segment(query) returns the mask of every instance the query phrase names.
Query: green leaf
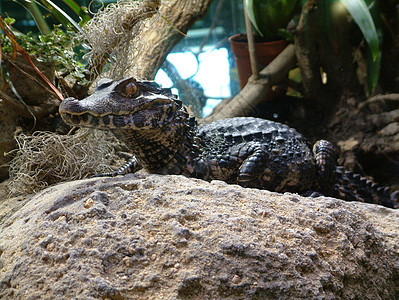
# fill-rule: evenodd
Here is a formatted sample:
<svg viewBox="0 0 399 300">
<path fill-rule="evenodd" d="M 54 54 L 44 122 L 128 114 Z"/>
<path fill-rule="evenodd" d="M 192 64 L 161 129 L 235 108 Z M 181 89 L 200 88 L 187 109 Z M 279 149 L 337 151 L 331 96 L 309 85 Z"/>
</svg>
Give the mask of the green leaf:
<svg viewBox="0 0 399 300">
<path fill-rule="evenodd" d="M 340 0 L 344 5 L 348 11 L 351 15 L 363 34 L 366 41 L 371 51 L 373 61 L 377 61 L 376 60 L 380 51 L 379 48 L 379 41 L 375 25 L 369 10 L 364 0 Z"/>
<path fill-rule="evenodd" d="M 247 10 L 247 13 L 252 24 L 256 31 L 262 35 L 261 30 L 260 30 L 256 21 L 255 14 L 255 10 L 253 6 L 254 6 L 253 0 L 246 0 L 245 2 Z"/>
<path fill-rule="evenodd" d="M 9 25 L 10 25 L 14 24 L 16 20 L 13 18 L 7 16 L 7 17 L 4 18 L 4 22 Z"/>
<path fill-rule="evenodd" d="M 245 3 L 248 15 L 255 30 L 262 36 L 267 39 L 272 40 L 278 38 L 278 30 L 286 28 L 289 22 L 300 10 L 302 0 L 246 0 Z"/>
<path fill-rule="evenodd" d="M 379 39 L 380 46 L 380 50 L 378 54 L 377 59 L 373 60 L 370 50 L 368 48 L 367 55 L 367 76 L 369 91 L 371 93 L 374 91 L 378 83 L 380 71 L 381 58 L 382 54 L 381 47 L 383 40 L 383 23 L 381 17 L 381 12 L 378 0 L 365 0 L 374 21 L 377 32 Z"/>
<path fill-rule="evenodd" d="M 371 53 L 370 49 L 368 49 L 367 54 L 367 76 L 368 88 L 370 93 L 374 91 L 378 83 L 380 70 L 381 56 L 381 51 L 378 52 L 376 59 L 374 59 Z"/>
<path fill-rule="evenodd" d="M 91 20 L 90 19 L 89 15 L 86 12 L 86 8 L 84 7 L 79 6 L 74 0 L 63 0 L 63 2 L 69 6 L 82 20 L 84 24 Z M 82 23 L 81 25 L 83 26 Z"/>
<path fill-rule="evenodd" d="M 64 11 L 52 2 L 53 1 L 47 0 L 40 0 L 43 4 L 51 13 L 57 20 L 67 28 L 72 26 L 75 30 L 81 32 L 82 30 L 81 26 L 76 22 Z M 38 3 L 39 0 L 34 1 Z"/>
<path fill-rule="evenodd" d="M 28 0 L 12 0 L 15 2 L 19 4 L 25 8 L 31 15 L 35 22 L 39 30 L 42 34 L 48 34 L 52 33 L 50 28 L 46 22 L 40 10 L 36 4 L 36 2 Z"/>
</svg>

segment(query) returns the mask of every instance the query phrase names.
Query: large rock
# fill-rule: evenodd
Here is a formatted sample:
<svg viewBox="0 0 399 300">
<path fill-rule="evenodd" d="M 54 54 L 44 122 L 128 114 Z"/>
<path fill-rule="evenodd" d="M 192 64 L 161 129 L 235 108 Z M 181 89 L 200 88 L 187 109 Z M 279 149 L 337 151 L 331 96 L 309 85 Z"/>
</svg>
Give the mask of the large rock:
<svg viewBox="0 0 399 300">
<path fill-rule="evenodd" d="M 0 299 L 175 299 L 179 298 L 200 299 L 299 299 L 393 299 L 399 297 L 399 212 L 378 206 L 359 203 L 349 203 L 329 198 L 305 198 L 292 194 L 285 195 L 230 185 L 216 181 L 209 183 L 180 176 L 129 175 L 122 177 L 76 181 L 51 187 L 33 197 L 20 209 L 7 218 L 0 226 Z"/>
</svg>

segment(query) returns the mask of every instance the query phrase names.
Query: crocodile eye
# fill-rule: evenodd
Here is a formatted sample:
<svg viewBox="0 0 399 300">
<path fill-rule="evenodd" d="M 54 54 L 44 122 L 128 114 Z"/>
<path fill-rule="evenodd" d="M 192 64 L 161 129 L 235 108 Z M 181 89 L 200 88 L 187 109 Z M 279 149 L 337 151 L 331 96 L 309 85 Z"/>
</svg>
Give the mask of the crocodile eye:
<svg viewBox="0 0 399 300">
<path fill-rule="evenodd" d="M 124 86 L 123 90 L 123 94 L 127 96 L 127 97 L 131 97 L 135 96 L 138 90 L 136 83 L 130 82 Z"/>
</svg>

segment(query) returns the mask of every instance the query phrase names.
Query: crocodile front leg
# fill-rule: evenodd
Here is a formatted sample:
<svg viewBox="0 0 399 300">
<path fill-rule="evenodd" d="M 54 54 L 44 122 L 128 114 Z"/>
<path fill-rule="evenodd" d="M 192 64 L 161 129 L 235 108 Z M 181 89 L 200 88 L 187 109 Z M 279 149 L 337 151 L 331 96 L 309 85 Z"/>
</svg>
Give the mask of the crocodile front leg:
<svg viewBox="0 0 399 300">
<path fill-rule="evenodd" d="M 265 146 L 257 142 L 248 142 L 235 145 L 222 152 L 227 154 L 210 154 L 207 158 L 210 173 L 206 179 L 211 180 L 213 179 L 226 181 L 226 182 L 238 184 L 245 187 L 255 187 L 262 188 L 263 186 L 260 177 L 266 168 L 269 161 L 269 157 L 265 148 Z"/>
<path fill-rule="evenodd" d="M 257 145 L 252 145 L 254 146 L 249 147 L 248 151 L 250 154 L 244 160 L 239 168 L 237 178 L 237 183 L 242 186 L 247 187 L 252 187 L 259 188 L 264 186 L 264 181 L 270 180 L 267 174 L 267 168 L 269 161 L 269 156 L 265 149 L 261 146 Z"/>
</svg>

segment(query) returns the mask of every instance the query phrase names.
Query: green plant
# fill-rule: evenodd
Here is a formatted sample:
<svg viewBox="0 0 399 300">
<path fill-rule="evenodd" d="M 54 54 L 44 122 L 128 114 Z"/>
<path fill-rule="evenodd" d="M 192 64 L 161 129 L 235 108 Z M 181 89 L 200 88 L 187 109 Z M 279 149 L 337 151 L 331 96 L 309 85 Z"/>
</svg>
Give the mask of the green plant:
<svg viewBox="0 0 399 300">
<path fill-rule="evenodd" d="M 335 13 L 332 8 L 337 6 L 333 4 L 341 3 L 347 9 L 340 12 L 341 13 L 350 15 L 361 31 L 368 46 L 367 59 L 367 64 L 368 70 L 367 74 L 369 90 L 373 92 L 378 82 L 381 57 L 381 51 L 380 47 L 382 39 L 382 32 L 381 17 L 378 0 L 320 0 L 320 6 L 326 9 L 323 21 L 326 22 L 331 19 L 331 14 Z M 263 37 L 268 40 L 273 40 L 283 36 L 287 36 L 285 29 L 292 18 L 298 13 L 302 4 L 302 0 L 245 0 L 248 15 L 255 30 Z M 325 26 L 331 30 L 335 30 L 330 26 Z"/>
<path fill-rule="evenodd" d="M 82 86 L 88 83 L 85 76 L 88 72 L 85 68 L 85 66 L 80 60 L 76 51 L 79 47 L 73 47 L 74 43 L 74 33 L 83 31 L 81 26 L 87 23 L 90 19 L 86 12 L 86 8 L 78 5 L 72 0 L 63 0 L 79 17 L 81 21 L 78 23 L 70 16 L 49 0 L 13 0 L 21 5 L 32 15 L 41 34 L 34 35 L 31 32 L 25 35 L 15 30 L 11 26 L 15 20 L 9 17 L 0 19 L 4 33 L 0 34 L 0 53 L 11 54 L 14 58 L 17 51 L 21 53 L 29 62 L 32 65 L 27 54 L 34 55 L 38 60 L 51 63 L 58 72 L 65 74 L 70 74 L 77 79 Z M 53 30 L 50 30 L 38 6 L 40 6 L 51 13 L 60 23 L 60 25 L 56 25 Z M 61 26 L 65 26 L 65 30 L 61 30 Z M 41 77 L 45 76 L 37 70 Z M 33 66 L 35 70 L 38 69 Z"/>
<path fill-rule="evenodd" d="M 369 89 L 370 93 L 374 90 L 378 83 L 380 67 L 381 57 L 382 28 L 381 17 L 378 0 L 339 0 L 346 8 L 361 31 L 368 45 L 367 56 L 367 76 Z"/>
<path fill-rule="evenodd" d="M 367 63 L 367 77 L 369 92 L 373 92 L 377 85 L 379 77 L 381 57 L 382 54 L 381 47 L 383 35 L 381 15 L 378 0 L 326 0 L 319 2 L 322 13 L 320 19 L 325 24 L 320 24 L 325 30 L 332 31 L 336 30 L 338 26 L 342 26 L 339 22 L 337 23 L 331 22 L 332 19 L 351 20 L 357 25 L 360 30 L 367 45 L 366 61 Z M 354 47 L 358 47 L 358 45 L 353 45 Z"/>
<path fill-rule="evenodd" d="M 254 28 L 259 35 L 268 41 L 276 40 L 288 34 L 285 29 L 294 16 L 300 12 L 301 4 L 302 0 L 246 0 L 245 3 L 248 15 Z"/>
<path fill-rule="evenodd" d="M 87 13 L 87 8 L 80 6 L 73 0 L 62 0 L 65 4 L 69 6 L 80 18 L 80 22 L 78 23 L 69 15 L 50 0 L 13 0 L 22 6 L 31 14 L 35 21 L 38 28 L 43 35 L 50 34 L 51 31 L 45 20 L 38 7 L 39 6 L 51 13 L 58 21 L 61 24 L 66 28 L 71 28 L 76 31 L 82 31 L 81 27 L 91 19 Z"/>
<path fill-rule="evenodd" d="M 4 33 L 4 39 L 7 35 L 7 37 L 11 43 L 12 54 L 12 58 L 15 59 L 17 58 L 17 52 L 19 52 L 27 61 L 39 75 L 48 85 L 53 91 L 57 96 L 60 100 L 64 99 L 62 95 L 48 79 L 36 66 L 33 62 L 31 58 L 25 50 L 20 45 L 16 40 L 16 37 L 10 26 L 14 20 L 8 17 L 5 21 L 0 15 L 0 27 Z M 3 51 L 2 43 L 0 43 L 0 59 Z M 10 82 L 9 82 L 2 88 L 4 89 Z M 0 62 L 1 64 L 1 59 Z"/>
<path fill-rule="evenodd" d="M 65 74 L 70 74 L 75 78 L 80 81 L 81 84 L 85 84 L 85 74 L 87 71 L 84 64 L 80 61 L 78 56 L 72 47 L 74 36 L 74 32 L 70 29 L 64 31 L 60 29 L 60 25 L 54 27 L 50 34 L 43 35 L 41 34 L 35 35 L 30 32 L 26 34 L 22 34 L 16 31 L 12 32 L 12 36 L 8 30 L 9 35 L 2 33 L 0 34 L 1 52 L 12 56 L 15 50 L 24 51 L 26 54 L 33 55 L 40 61 L 48 62 L 53 65 L 58 72 Z M 4 21 L 10 25 L 15 21 L 11 18 L 6 18 Z M 21 47 L 18 49 L 15 47 Z"/>
</svg>

